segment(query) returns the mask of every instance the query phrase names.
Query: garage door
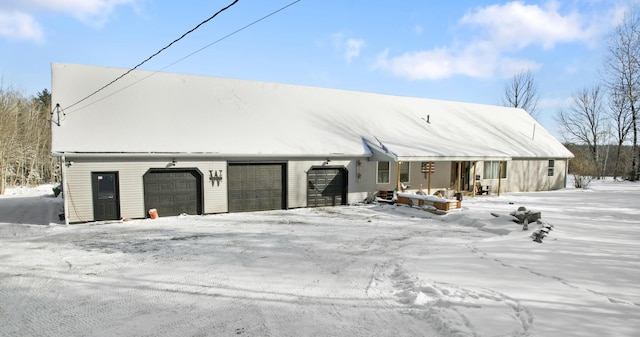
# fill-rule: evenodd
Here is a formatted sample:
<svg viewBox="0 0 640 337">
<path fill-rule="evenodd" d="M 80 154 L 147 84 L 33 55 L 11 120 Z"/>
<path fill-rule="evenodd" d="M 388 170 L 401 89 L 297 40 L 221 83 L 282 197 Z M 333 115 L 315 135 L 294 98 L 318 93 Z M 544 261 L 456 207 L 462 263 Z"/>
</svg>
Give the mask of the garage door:
<svg viewBox="0 0 640 337">
<path fill-rule="evenodd" d="M 284 209 L 286 204 L 285 191 L 285 185 L 286 177 L 284 164 L 229 164 L 228 171 L 228 186 L 229 212 L 242 212 Z"/>
<path fill-rule="evenodd" d="M 201 186 L 202 176 L 198 170 L 168 170 L 162 169 L 160 170 L 151 170 L 144 175 L 144 187 L 145 207 L 146 211 L 153 208 L 157 209 L 159 216 L 170 216 L 179 215 L 184 213 L 193 215 L 202 214 L 202 199 Z"/>
<path fill-rule="evenodd" d="M 317 207 L 328 206 L 345 205 L 347 200 L 346 196 L 347 188 L 347 171 L 343 168 L 312 168 L 308 173 L 307 204 L 308 207 Z"/>
</svg>

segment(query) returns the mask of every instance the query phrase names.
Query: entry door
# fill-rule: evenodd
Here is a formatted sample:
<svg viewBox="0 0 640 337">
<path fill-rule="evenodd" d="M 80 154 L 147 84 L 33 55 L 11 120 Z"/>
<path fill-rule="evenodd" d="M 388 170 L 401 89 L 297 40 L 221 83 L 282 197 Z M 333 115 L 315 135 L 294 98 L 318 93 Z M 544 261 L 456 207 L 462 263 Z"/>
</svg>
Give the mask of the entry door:
<svg viewBox="0 0 640 337">
<path fill-rule="evenodd" d="M 120 219 L 120 215 L 118 181 L 118 172 L 93 172 L 92 175 L 93 202 L 94 210 L 94 221 L 109 220 L 116 220 Z"/>
<path fill-rule="evenodd" d="M 471 191 L 473 186 L 470 177 L 471 162 L 452 162 L 451 167 L 451 188 L 458 191 L 458 178 L 460 178 L 460 182 L 459 191 Z M 457 171 L 460 167 L 460 172 Z M 460 174 L 460 177 L 457 175 Z"/>
</svg>

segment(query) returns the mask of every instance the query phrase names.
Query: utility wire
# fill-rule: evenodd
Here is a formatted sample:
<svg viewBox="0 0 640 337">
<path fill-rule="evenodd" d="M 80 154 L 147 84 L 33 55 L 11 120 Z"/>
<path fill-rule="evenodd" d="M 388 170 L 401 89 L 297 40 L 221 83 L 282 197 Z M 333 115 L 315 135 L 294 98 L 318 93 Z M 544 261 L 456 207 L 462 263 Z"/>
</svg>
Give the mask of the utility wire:
<svg viewBox="0 0 640 337">
<path fill-rule="evenodd" d="M 118 77 L 92 93 L 80 100 L 74 103 L 67 107 L 68 109 L 82 102 L 98 93 L 130 73 L 162 52 L 170 47 L 175 43 L 179 41 L 189 34 L 196 30 L 206 23 L 210 21 L 218 15 L 231 7 L 236 4 L 240 0 L 234 0 L 234 1 L 211 16 L 180 36 L 180 37 L 174 40 L 170 43 L 153 54 L 146 59 L 124 73 Z"/>
<path fill-rule="evenodd" d="M 303 0 L 296 0 L 258 19 L 230 33 L 191 53 L 185 56 L 162 68 L 158 71 L 161 71 L 182 61 L 208 48 L 213 45 L 218 43 L 245 29 L 258 23 L 276 14 Z"/>
<path fill-rule="evenodd" d="M 214 41 L 199 49 L 198 49 L 179 59 L 128 85 L 117 90 L 110 94 L 85 105 L 70 111 L 66 111 L 65 114 L 70 114 L 76 111 L 81 110 L 89 106 L 99 102 L 120 92 L 172 66 L 226 39 L 258 23 L 294 5 L 303 0 L 296 0 L 252 22 Z M 98 92 L 99 90 L 68 107 L 67 109 L 80 103 Z M 120 77 L 124 76 L 133 70 L 132 69 Z M 115 80 L 111 82 L 112 84 Z"/>
</svg>

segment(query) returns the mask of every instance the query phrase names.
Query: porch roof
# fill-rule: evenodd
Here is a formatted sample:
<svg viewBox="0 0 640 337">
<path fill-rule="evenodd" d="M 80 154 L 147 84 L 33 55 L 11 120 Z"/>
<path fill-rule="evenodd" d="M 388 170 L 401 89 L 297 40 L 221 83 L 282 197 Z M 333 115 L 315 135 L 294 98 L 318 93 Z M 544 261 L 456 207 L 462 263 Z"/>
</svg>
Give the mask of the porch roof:
<svg viewBox="0 0 640 337">
<path fill-rule="evenodd" d="M 365 140 L 365 142 L 372 152 L 371 159 L 378 161 L 405 162 L 444 161 L 507 161 L 512 159 L 512 157 L 497 153 L 492 153 L 489 151 L 484 155 L 477 154 L 459 155 L 449 155 L 435 152 L 425 153 L 427 152 L 417 153 L 411 148 L 407 149 L 402 146 L 398 146 L 392 147 L 397 151 L 399 151 L 404 154 L 399 154 L 389 149 L 386 145 L 382 146 L 379 142 L 373 142 L 369 140 Z"/>
</svg>

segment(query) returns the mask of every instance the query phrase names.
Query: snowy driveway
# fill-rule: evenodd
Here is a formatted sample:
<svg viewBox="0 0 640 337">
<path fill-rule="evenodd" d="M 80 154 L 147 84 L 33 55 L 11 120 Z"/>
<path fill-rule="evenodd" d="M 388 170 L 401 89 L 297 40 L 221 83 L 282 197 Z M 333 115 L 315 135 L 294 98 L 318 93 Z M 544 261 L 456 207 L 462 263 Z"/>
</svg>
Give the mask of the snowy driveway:
<svg viewBox="0 0 640 337">
<path fill-rule="evenodd" d="M 177 217 L 98 224 L 43 226 L 36 221 L 0 223 L 0 336 L 613 336 L 635 336 L 640 330 L 640 263 L 639 184 L 600 184 L 598 194 L 573 190 L 477 198 L 463 201 L 464 211 L 441 216 L 402 206 L 374 205 Z M 494 218 L 489 212 L 507 213 L 521 204 L 543 211 L 543 219 L 556 226 L 541 245 L 530 240 L 528 234 L 506 217 Z M 590 203 L 605 200 L 616 195 L 611 204 L 594 210 Z"/>
<path fill-rule="evenodd" d="M 29 224 L 38 225 L 61 224 L 58 215 L 63 212 L 62 207 L 62 197 L 54 197 L 49 186 L 43 186 L 34 193 L 29 193 L 25 195 L 0 196 L 0 224 Z"/>
</svg>

